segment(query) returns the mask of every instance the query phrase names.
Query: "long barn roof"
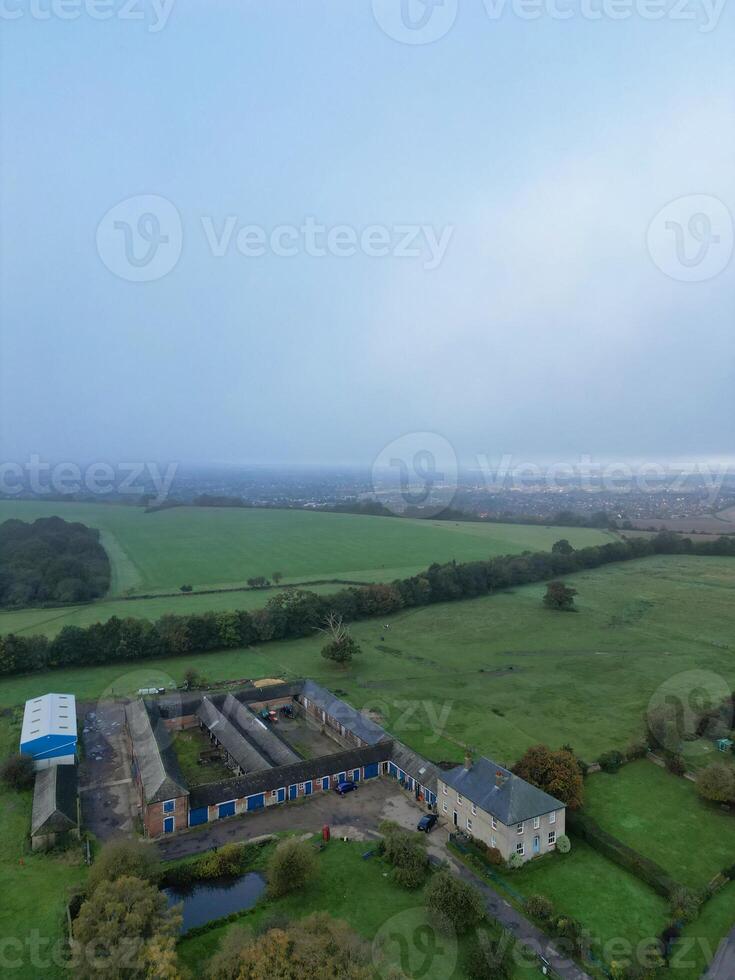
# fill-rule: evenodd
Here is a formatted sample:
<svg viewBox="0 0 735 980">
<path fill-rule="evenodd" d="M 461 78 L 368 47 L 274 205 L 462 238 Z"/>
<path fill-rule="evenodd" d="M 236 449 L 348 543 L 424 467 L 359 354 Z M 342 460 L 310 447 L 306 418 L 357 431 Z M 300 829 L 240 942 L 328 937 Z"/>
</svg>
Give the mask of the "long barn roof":
<svg viewBox="0 0 735 980">
<path fill-rule="evenodd" d="M 76 740 L 77 736 L 76 706 L 74 695 L 66 694 L 49 693 L 42 696 L 26 701 L 20 743 L 23 745 L 48 736 L 55 736 Z"/>
</svg>

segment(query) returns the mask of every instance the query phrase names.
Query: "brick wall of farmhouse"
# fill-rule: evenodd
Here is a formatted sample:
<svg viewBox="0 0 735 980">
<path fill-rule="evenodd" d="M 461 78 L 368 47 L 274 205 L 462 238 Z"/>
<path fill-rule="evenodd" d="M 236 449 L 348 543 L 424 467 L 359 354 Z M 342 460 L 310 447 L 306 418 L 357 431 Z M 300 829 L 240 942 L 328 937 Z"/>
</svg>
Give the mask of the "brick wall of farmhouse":
<svg viewBox="0 0 735 980">
<path fill-rule="evenodd" d="M 184 796 L 175 799 L 173 812 L 164 812 L 164 806 L 163 802 L 147 804 L 144 808 L 144 823 L 147 836 L 156 837 L 163 834 L 163 822 L 166 817 L 174 817 L 174 831 L 184 830 L 188 825 L 188 797 Z"/>
</svg>

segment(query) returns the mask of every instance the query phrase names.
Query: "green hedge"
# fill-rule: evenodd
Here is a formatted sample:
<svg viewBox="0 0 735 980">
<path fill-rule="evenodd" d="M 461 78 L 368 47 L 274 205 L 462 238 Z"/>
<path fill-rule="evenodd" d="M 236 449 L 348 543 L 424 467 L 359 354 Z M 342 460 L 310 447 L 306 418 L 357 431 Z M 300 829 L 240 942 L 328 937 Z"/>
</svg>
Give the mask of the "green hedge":
<svg viewBox="0 0 735 980">
<path fill-rule="evenodd" d="M 634 850 L 601 828 L 592 818 L 581 813 L 567 810 L 566 829 L 585 841 L 594 849 L 644 882 L 668 900 L 676 890 L 684 887 L 673 878 L 657 863 Z"/>
</svg>

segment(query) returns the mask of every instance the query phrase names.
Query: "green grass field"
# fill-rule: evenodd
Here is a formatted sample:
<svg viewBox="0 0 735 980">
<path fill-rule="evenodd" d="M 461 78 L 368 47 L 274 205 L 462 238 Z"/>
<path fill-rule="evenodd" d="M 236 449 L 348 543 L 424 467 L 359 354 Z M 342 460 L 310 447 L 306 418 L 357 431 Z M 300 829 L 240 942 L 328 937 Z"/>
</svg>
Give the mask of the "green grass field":
<svg viewBox="0 0 735 980">
<path fill-rule="evenodd" d="M 65 852 L 31 854 L 28 839 L 30 830 L 32 791 L 17 793 L 0 784 L 0 819 L 3 829 L 0 841 L 0 937 L 9 944 L 4 947 L 4 975 L 31 980 L 40 976 L 55 977 L 67 974 L 50 957 L 60 955 L 65 934 L 65 906 L 70 890 L 81 884 L 86 874 L 80 845 Z M 16 750 L 20 731 L 19 719 L 7 711 L 0 719 L 0 759 Z M 33 962 L 33 948 L 29 943 L 35 934 L 39 939 L 41 961 Z M 18 964 L 11 968 L 11 960 Z"/>
<path fill-rule="evenodd" d="M 553 855 L 530 862 L 517 872 L 503 874 L 510 887 L 525 898 L 539 894 L 551 899 L 557 912 L 567 914 L 579 920 L 590 933 L 594 953 L 609 963 L 613 940 L 624 939 L 634 947 L 643 940 L 655 940 L 666 925 L 668 908 L 666 901 L 634 876 L 621 869 L 575 837 L 569 855 Z"/>
<path fill-rule="evenodd" d="M 356 706 L 374 708 L 394 733 L 433 759 L 461 759 L 465 744 L 502 762 L 512 762 L 531 744 L 542 741 L 553 746 L 569 742 L 589 761 L 607 749 L 623 747 L 643 730 L 642 719 L 651 697 L 661 684 L 695 669 L 717 673 L 726 685 L 735 685 L 731 607 L 735 581 L 735 559 L 660 557 L 608 566 L 568 578 L 579 589 L 577 614 L 552 613 L 540 603 L 545 586 L 537 584 L 489 597 L 410 610 L 390 617 L 388 632 L 381 621 L 365 621 L 352 626 L 363 653 L 346 669 L 337 668 L 321 658 L 319 637 L 268 644 L 253 648 L 135 664 L 73 669 L 1 680 L 0 705 L 17 704 L 44 690 L 68 690 L 85 699 L 108 693 L 131 694 L 141 687 L 180 683 L 187 668 L 194 667 L 212 682 L 245 677 L 310 676 L 340 691 Z"/>
<path fill-rule="evenodd" d="M 387 958 L 380 976 L 385 976 L 390 963 L 401 965 L 404 972 L 395 975 L 420 976 L 429 980 L 462 980 L 466 975 L 462 965 L 467 946 L 465 937 L 458 942 L 440 939 L 436 944 L 424 941 L 422 927 L 427 927 L 422 890 L 411 891 L 398 887 L 387 877 L 389 867 L 379 858 L 363 859 L 363 854 L 372 849 L 375 844 L 332 840 L 325 851 L 319 853 L 319 876 L 304 890 L 277 900 L 265 901 L 235 923 L 227 923 L 179 942 L 177 948 L 181 962 L 197 976 L 204 975 L 203 965 L 217 950 L 224 937 L 232 929 L 242 925 L 254 930 L 265 927 L 271 919 L 298 919 L 320 910 L 345 921 L 366 940 L 371 941 L 379 934 L 389 940 L 383 948 Z M 524 980 L 541 976 L 537 969 L 517 966 L 513 980 Z"/>
<path fill-rule="evenodd" d="M 289 510 L 183 507 L 146 515 L 140 507 L 98 504 L 63 504 L 41 501 L 0 501 L 0 521 L 16 518 L 28 521 L 53 514 L 100 529 L 113 565 L 112 595 L 173 590 L 184 584 L 200 587 L 243 585 L 249 577 L 282 572 L 285 582 L 319 578 L 383 581 L 413 574 L 434 562 L 455 559 L 462 561 L 530 550 L 547 550 L 562 536 L 578 547 L 613 539 L 609 532 L 586 529 L 395 519 Z"/>
<path fill-rule="evenodd" d="M 732 929 L 735 918 L 735 882 L 730 882 L 710 899 L 704 906 L 698 919 L 685 926 L 672 958 L 672 970 L 678 980 L 699 980 L 715 954 L 721 941 Z"/>
<path fill-rule="evenodd" d="M 647 760 L 640 760 L 624 767 L 616 775 L 594 774 L 585 781 L 585 811 L 605 829 L 642 854 L 656 861 L 677 880 L 692 888 L 702 889 L 718 872 L 735 863 L 735 820 L 733 816 L 700 799 L 692 782 L 674 776 Z"/>
</svg>

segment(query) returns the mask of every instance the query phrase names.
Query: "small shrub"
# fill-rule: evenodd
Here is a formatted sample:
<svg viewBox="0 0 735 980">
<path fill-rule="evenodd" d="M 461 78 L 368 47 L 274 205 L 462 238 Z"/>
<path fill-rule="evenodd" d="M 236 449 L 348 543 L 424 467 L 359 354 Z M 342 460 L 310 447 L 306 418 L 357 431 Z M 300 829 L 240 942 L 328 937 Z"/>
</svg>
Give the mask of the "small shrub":
<svg viewBox="0 0 735 980">
<path fill-rule="evenodd" d="M 540 895 L 532 895 L 525 901 L 525 909 L 530 917 L 546 921 L 552 917 L 554 910 L 553 904 L 546 896 Z"/>
<path fill-rule="evenodd" d="M 570 838 L 565 834 L 561 834 L 556 841 L 556 850 L 562 854 L 568 854 L 571 850 L 571 843 Z"/>
<path fill-rule="evenodd" d="M 667 753 L 665 759 L 666 768 L 671 773 L 677 776 L 684 776 L 686 772 L 686 764 L 684 759 L 679 753 Z"/>
<path fill-rule="evenodd" d="M 701 903 L 701 898 L 697 893 L 685 887 L 681 886 L 674 889 L 671 895 L 670 904 L 672 920 L 690 922 L 695 920 L 699 914 Z"/>
<path fill-rule="evenodd" d="M 26 754 L 14 754 L 7 758 L 0 769 L 0 777 L 5 784 L 11 788 L 18 791 L 32 788 L 35 780 L 34 758 Z"/>
<path fill-rule="evenodd" d="M 510 857 L 508 861 L 508 866 L 510 870 L 518 870 L 523 867 L 524 861 L 523 857 L 517 853 L 513 853 Z"/>
<path fill-rule="evenodd" d="M 108 842 L 103 846 L 89 873 L 88 882 L 88 893 L 90 894 L 103 882 L 113 881 L 123 877 L 134 877 L 157 885 L 160 875 L 160 866 L 154 845 L 144 844 L 135 840 L 119 839 Z"/>
<path fill-rule="evenodd" d="M 294 840 L 286 840 L 279 844 L 268 862 L 268 884 L 270 895 L 275 898 L 305 887 L 318 873 L 317 857 L 313 849 L 308 843 Z"/>
<path fill-rule="evenodd" d="M 632 761 L 643 758 L 647 755 L 648 749 L 647 743 L 642 739 L 633 741 L 626 747 L 625 754 L 627 761 Z"/>
<path fill-rule="evenodd" d="M 208 852 L 197 866 L 198 878 L 212 878 L 234 876 L 238 875 L 243 871 L 244 846 L 234 843 L 224 845 L 217 850 Z"/>
<path fill-rule="evenodd" d="M 501 866 L 503 863 L 503 858 L 499 849 L 495 847 L 488 847 L 487 849 L 486 858 L 489 864 L 496 866 Z"/>
<path fill-rule="evenodd" d="M 623 754 L 616 750 L 611 750 L 601 755 L 597 761 L 603 771 L 609 773 L 617 773 L 625 761 Z"/>
</svg>

